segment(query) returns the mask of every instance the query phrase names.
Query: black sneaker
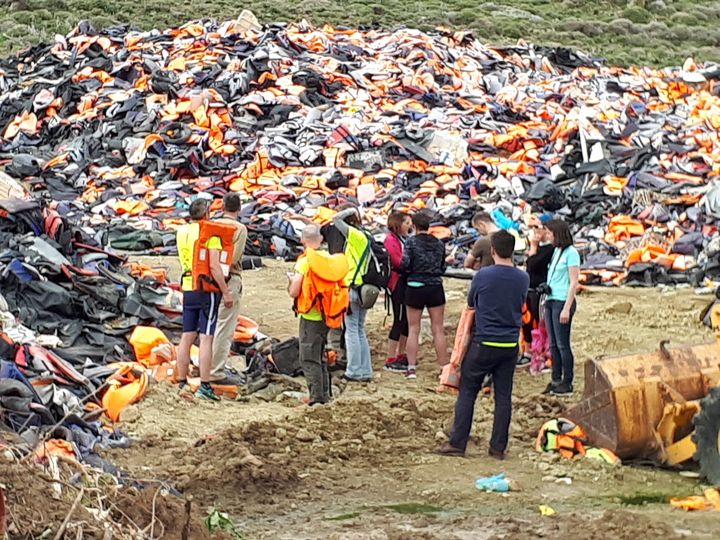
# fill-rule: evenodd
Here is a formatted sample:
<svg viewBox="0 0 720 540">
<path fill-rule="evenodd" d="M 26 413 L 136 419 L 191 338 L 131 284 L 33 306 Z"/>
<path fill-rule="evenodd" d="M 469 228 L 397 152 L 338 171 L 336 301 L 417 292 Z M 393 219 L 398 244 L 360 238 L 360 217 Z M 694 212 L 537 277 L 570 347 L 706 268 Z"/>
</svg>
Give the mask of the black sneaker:
<svg viewBox="0 0 720 540">
<path fill-rule="evenodd" d="M 531 359 L 530 356 L 524 354 L 520 357 L 518 359 L 516 363 L 516 368 L 520 368 L 527 367 L 531 363 Z"/>
<path fill-rule="evenodd" d="M 553 382 L 549 383 L 542 393 L 543 395 L 552 394 L 557 387 L 560 386 L 560 383 Z"/>
<path fill-rule="evenodd" d="M 573 389 L 572 385 L 561 383 L 551 390 L 551 394 L 555 396 L 562 397 L 567 397 L 573 395 Z"/>
<path fill-rule="evenodd" d="M 407 371 L 408 365 L 408 361 L 399 358 L 388 359 L 384 366 L 384 370 L 393 372 L 404 373 Z"/>
</svg>

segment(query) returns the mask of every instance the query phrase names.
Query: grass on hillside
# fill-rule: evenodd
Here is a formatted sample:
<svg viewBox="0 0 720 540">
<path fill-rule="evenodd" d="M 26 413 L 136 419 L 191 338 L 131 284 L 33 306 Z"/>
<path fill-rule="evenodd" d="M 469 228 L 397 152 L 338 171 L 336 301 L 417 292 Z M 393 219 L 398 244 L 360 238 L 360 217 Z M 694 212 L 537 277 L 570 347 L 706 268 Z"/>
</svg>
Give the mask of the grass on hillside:
<svg viewBox="0 0 720 540">
<path fill-rule="evenodd" d="M 703 61 L 720 61 L 720 0 L 410 0 L 193 0 L 0 0 L 0 53 L 5 54 L 53 37 L 56 33 L 66 34 L 79 20 L 88 19 L 100 27 L 126 21 L 142 29 L 171 27 L 201 17 L 235 18 L 244 7 L 253 10 L 261 21 L 297 21 L 304 18 L 314 23 L 354 25 L 378 23 L 385 27 L 404 25 L 427 30 L 439 25 L 473 29 L 482 41 L 497 44 L 515 43 L 520 37 L 535 43 L 579 47 L 620 65 L 680 65 L 688 55 Z"/>
</svg>

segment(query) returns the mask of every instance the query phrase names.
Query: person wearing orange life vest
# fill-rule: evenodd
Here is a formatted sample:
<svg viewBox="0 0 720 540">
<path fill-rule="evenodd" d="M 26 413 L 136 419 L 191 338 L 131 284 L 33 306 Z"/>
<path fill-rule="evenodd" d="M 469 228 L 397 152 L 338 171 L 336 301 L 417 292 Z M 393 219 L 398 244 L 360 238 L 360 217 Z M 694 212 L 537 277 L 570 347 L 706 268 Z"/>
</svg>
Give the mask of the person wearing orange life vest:
<svg viewBox="0 0 720 540">
<path fill-rule="evenodd" d="M 306 250 L 305 254 L 298 259 L 295 268 L 295 274 L 289 274 L 288 294 L 295 300 L 295 306 L 300 318 L 299 329 L 299 344 L 300 360 L 308 385 L 310 406 L 328 403 L 331 398 L 331 385 L 327 362 L 324 350 L 330 321 L 336 321 L 341 325 L 344 312 L 342 305 L 335 309 L 336 313 L 324 313 L 323 308 L 326 304 L 311 281 L 316 279 L 311 264 L 311 258 L 324 257 L 333 257 L 327 252 L 320 249 L 323 239 L 320 227 L 316 224 L 307 224 L 301 233 L 301 241 Z M 347 264 L 344 255 L 336 255 L 342 263 L 335 288 L 342 289 L 342 300 L 346 310 L 349 299 L 347 291 L 344 287 L 344 279 L 347 272 Z"/>
<path fill-rule="evenodd" d="M 223 302 L 226 307 L 232 307 L 233 300 L 225 283 L 220 263 L 221 242 L 215 237 L 208 239 L 205 246 L 198 246 L 201 230 L 201 222 L 209 218 L 209 202 L 203 199 L 198 199 L 191 204 L 189 211 L 192 222 L 179 228 L 177 232 L 177 244 L 182 274 L 181 288 L 183 292 L 183 332 L 178 350 L 177 371 L 176 380 L 182 391 L 186 385 L 189 368 L 191 348 L 200 334 L 199 361 L 201 385 L 197 395 L 202 398 L 215 401 L 220 400 L 210 385 L 210 376 L 212 360 L 213 337 L 216 329 L 219 304 Z M 195 267 L 196 251 L 200 248 L 208 250 L 210 271 L 214 280 L 218 281 L 221 293 L 203 291 L 196 287 L 197 270 Z"/>
<path fill-rule="evenodd" d="M 241 204 L 239 195 L 235 193 L 227 193 L 223 200 L 223 215 L 214 222 L 230 225 L 236 229 L 233 239 L 233 255 L 229 270 L 227 286 L 233 301 L 228 308 L 224 302 L 219 308 L 217 328 L 213 342 L 213 349 L 212 368 L 210 376 L 212 384 L 227 385 L 242 384 L 238 377 L 226 371 L 225 367 L 229 356 L 240 310 L 240 303 L 243 287 L 241 271 L 242 271 L 242 259 L 247 239 L 247 228 L 238 221 Z"/>
</svg>

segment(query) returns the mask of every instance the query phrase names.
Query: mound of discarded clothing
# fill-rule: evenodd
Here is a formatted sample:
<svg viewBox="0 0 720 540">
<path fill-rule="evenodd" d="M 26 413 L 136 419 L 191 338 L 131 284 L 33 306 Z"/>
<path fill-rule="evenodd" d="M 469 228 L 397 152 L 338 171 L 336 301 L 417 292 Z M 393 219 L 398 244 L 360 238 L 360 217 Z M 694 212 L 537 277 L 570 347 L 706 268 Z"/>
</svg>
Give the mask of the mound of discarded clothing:
<svg viewBox="0 0 720 540">
<path fill-rule="evenodd" d="M 151 269 L 138 264 L 126 264 L 125 259 L 104 249 L 81 229 L 70 225 L 56 213 L 30 198 L 0 199 L 0 445 L 6 440 L 25 452 L 71 456 L 113 471 L 112 466 L 99 458 L 95 451 L 98 446 L 113 447 L 128 445 L 129 441 L 101 419 L 117 420 L 120 410 L 144 396 L 148 386 L 148 375 L 143 366 L 135 362 L 135 356 L 127 338 L 137 325 L 148 322 L 172 332 L 182 328 L 172 307 L 174 292 L 168 287 L 161 269 Z"/>
<path fill-rule="evenodd" d="M 474 238 L 468 219 L 479 206 L 494 208 L 499 225 L 521 229 L 530 210 L 550 211 L 572 221 L 585 256 L 583 278 L 586 284 L 651 284 L 687 282 L 720 275 L 720 241 L 715 224 L 720 217 L 720 141 L 720 66 L 687 64 L 663 70 L 608 67 L 581 51 L 520 44 L 508 47 L 483 46 L 470 32 L 362 29 L 315 27 L 307 23 L 247 25 L 244 17 L 234 21 L 195 21 L 176 28 L 139 32 L 122 25 L 99 31 L 84 21 L 72 33 L 0 61 L 0 158 L 7 158 L 6 173 L 29 184 L 37 197 L 49 201 L 60 216 L 92 232 L 99 245 L 140 252 L 172 253 L 175 228 L 183 222 L 192 196 L 218 198 L 229 189 L 245 196 L 243 218 L 249 228 L 248 255 L 294 258 L 299 253 L 298 224 L 283 217 L 288 210 L 313 218 L 347 200 L 363 204 L 368 225 L 381 229 L 390 210 L 428 209 L 458 265 Z"/>
</svg>

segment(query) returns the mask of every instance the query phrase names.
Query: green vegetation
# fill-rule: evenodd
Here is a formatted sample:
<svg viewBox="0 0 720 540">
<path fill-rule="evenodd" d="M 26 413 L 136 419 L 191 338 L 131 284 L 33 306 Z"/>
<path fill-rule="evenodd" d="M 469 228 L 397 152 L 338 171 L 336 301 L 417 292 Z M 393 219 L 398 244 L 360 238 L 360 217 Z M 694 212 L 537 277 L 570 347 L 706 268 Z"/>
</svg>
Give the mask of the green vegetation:
<svg viewBox="0 0 720 540">
<path fill-rule="evenodd" d="M 326 521 L 340 521 L 351 520 L 361 516 L 361 512 L 351 512 L 353 513 L 348 513 L 328 518 L 326 518 Z"/>
<path fill-rule="evenodd" d="M 229 517 L 227 513 L 220 512 L 215 509 L 210 509 L 205 522 L 207 529 L 211 532 L 224 531 L 233 540 L 245 540 L 242 534 L 237 529 L 237 527 L 233 520 Z"/>
<path fill-rule="evenodd" d="M 53 37 L 57 33 L 66 34 L 79 20 L 88 19 L 100 27 L 127 21 L 142 29 L 162 28 L 202 17 L 233 18 L 244 8 L 252 9 L 261 21 L 298 21 L 304 18 L 314 23 L 330 23 L 338 25 L 369 25 L 377 23 L 385 27 L 405 25 L 426 30 L 438 25 L 473 29 L 482 41 L 497 44 L 513 44 L 519 37 L 540 44 L 580 47 L 617 64 L 679 65 L 690 55 L 699 60 L 720 61 L 720 0 L 434 0 L 245 0 L 205 0 L 201 2 L 179 0 L 0 0 L 0 52 L 7 53 Z"/>
<path fill-rule="evenodd" d="M 434 514 L 442 512 L 444 508 L 422 503 L 400 503 L 402 504 L 388 505 L 382 507 L 401 514 Z"/>
<path fill-rule="evenodd" d="M 669 493 L 660 491 L 662 492 L 643 492 L 627 495 L 621 495 L 617 497 L 611 497 L 611 499 L 617 499 L 621 504 L 629 506 L 642 506 L 650 504 L 668 504 L 673 497 L 684 498 L 695 494 L 690 492 Z"/>
</svg>

